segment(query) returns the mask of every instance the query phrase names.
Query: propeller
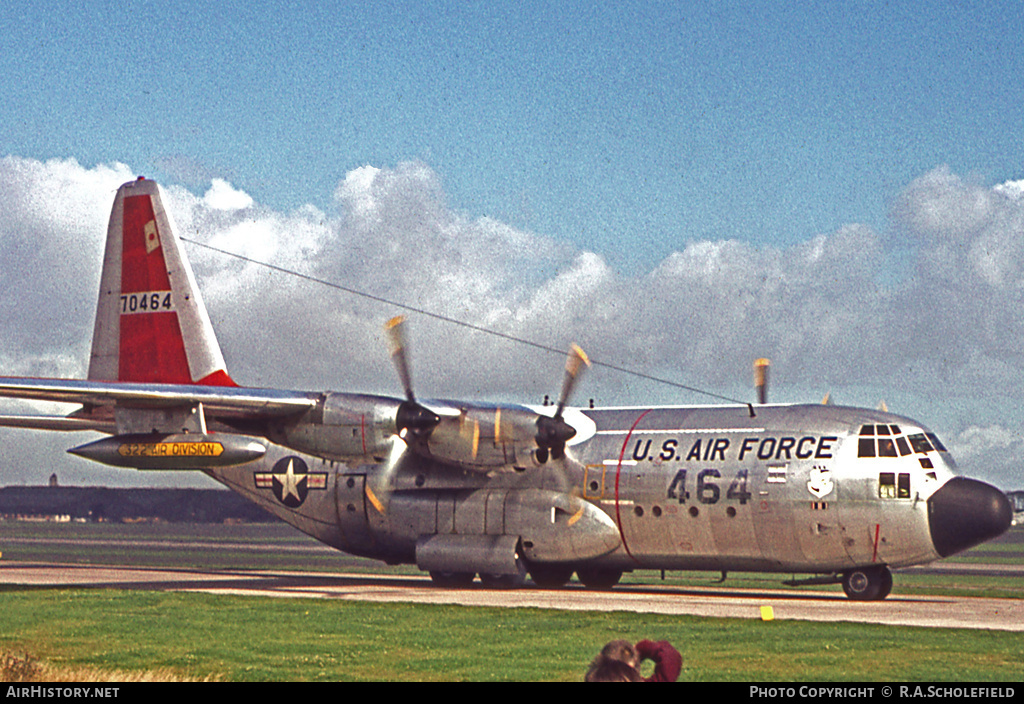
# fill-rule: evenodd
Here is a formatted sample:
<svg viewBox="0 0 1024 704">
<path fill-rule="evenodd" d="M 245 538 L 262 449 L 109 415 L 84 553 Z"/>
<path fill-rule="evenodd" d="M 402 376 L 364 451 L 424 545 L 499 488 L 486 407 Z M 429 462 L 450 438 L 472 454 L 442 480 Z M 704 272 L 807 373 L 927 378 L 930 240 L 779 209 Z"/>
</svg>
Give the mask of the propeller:
<svg viewBox="0 0 1024 704">
<path fill-rule="evenodd" d="M 528 441 L 531 436 L 537 447 L 535 457 L 541 465 L 551 458 L 558 460 L 564 456 L 566 443 L 576 435 L 576 429 L 564 420 L 564 410 L 572 395 L 582 371 L 590 362 L 585 352 L 578 345 L 572 345 L 568 353 L 561 393 L 553 416 L 539 415 L 513 408 L 469 406 L 458 409 L 431 410 L 416 400 L 413 387 L 404 316 L 396 316 L 385 324 L 392 359 L 402 384 L 406 400 L 400 403 L 395 416 L 398 438 L 418 454 L 427 454 L 442 459 L 479 464 L 481 468 L 507 464 L 515 446 Z"/>
<path fill-rule="evenodd" d="M 393 436 L 391 449 L 381 471 L 368 477 L 365 487 L 367 501 L 382 515 L 387 515 L 395 476 L 399 474 L 407 458 L 406 450 L 413 444 L 422 446 L 441 420 L 437 414 L 416 401 L 413 388 L 405 334 L 405 316 L 398 316 L 389 320 L 385 325 L 391 356 L 403 386 L 406 400 L 399 404 L 395 419 L 397 435 Z"/>
<path fill-rule="evenodd" d="M 575 387 L 581 371 L 590 364 L 588 357 L 578 345 L 572 344 L 567 358 L 562 389 L 555 413 L 552 417 L 540 416 L 536 422 L 537 430 L 535 441 L 538 447 L 536 458 L 541 463 L 547 462 L 548 456 L 556 460 L 563 458 L 566 443 L 575 436 L 576 430 L 563 419 L 564 409 Z"/>
<path fill-rule="evenodd" d="M 388 336 L 392 360 L 399 375 L 405 393 L 406 401 L 399 406 L 396 416 L 396 423 L 400 437 L 406 441 L 410 437 L 415 440 L 425 439 L 441 421 L 440 417 L 434 412 L 417 402 L 413 391 L 410 364 L 406 353 L 405 320 L 404 316 L 398 316 L 386 322 L 385 329 Z"/>
</svg>

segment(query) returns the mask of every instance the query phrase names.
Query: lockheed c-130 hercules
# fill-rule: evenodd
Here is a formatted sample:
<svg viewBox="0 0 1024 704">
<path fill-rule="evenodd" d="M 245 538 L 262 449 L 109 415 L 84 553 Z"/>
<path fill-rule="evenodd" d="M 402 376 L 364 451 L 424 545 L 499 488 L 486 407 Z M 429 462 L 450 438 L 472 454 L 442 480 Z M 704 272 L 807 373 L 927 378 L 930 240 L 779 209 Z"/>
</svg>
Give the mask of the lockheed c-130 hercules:
<svg viewBox="0 0 1024 704">
<path fill-rule="evenodd" d="M 539 587 L 561 587 L 575 574 L 587 588 L 611 588 L 625 572 L 641 569 L 774 572 L 811 575 L 804 583 L 840 582 L 851 599 L 883 599 L 892 587 L 891 568 L 931 562 L 1000 535 L 1009 527 L 1013 511 L 1003 492 L 985 483 L 956 475 L 954 461 L 936 436 L 914 420 L 880 411 L 824 405 L 738 405 L 575 409 L 567 404 L 587 357 L 576 347 L 570 351 L 559 402 L 544 406 L 418 401 L 414 395 L 400 318 L 388 324 L 392 353 L 404 390 L 404 399 L 352 393 L 269 390 L 240 387 L 230 377 L 192 272 L 154 181 L 140 178 L 118 189 L 110 220 L 87 380 L 0 378 L 0 396 L 82 404 L 68 416 L 1 416 L 0 425 L 63 431 L 99 431 L 109 436 L 68 451 L 110 465 L 148 470 L 197 470 L 205 473 L 320 541 L 351 554 L 420 567 L 442 586 L 466 586 L 476 578 L 495 587 L 517 585 L 529 576 Z"/>
</svg>

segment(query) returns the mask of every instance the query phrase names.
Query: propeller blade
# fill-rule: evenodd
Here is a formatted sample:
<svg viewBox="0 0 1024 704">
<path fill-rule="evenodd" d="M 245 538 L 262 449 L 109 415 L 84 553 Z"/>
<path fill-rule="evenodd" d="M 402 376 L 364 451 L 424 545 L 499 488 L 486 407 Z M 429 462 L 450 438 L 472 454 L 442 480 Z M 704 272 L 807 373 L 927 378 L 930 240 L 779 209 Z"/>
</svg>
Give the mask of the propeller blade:
<svg viewBox="0 0 1024 704">
<path fill-rule="evenodd" d="M 407 401 L 399 406 L 396 417 L 396 424 L 403 437 L 407 432 L 416 437 L 426 437 L 440 422 L 440 416 L 417 402 L 413 391 L 409 359 L 406 352 L 407 348 L 404 316 L 396 316 L 385 323 L 385 331 L 388 337 L 391 355 L 405 392 Z"/>
<path fill-rule="evenodd" d="M 474 461 L 476 460 L 478 456 L 480 437 L 480 425 L 479 421 L 474 421 L 473 426 L 471 450 L 471 456 Z"/>
<path fill-rule="evenodd" d="M 536 457 L 541 464 L 545 463 L 549 455 L 555 460 L 563 458 L 566 443 L 576 435 L 576 430 L 563 419 L 563 413 L 583 369 L 591 364 L 586 354 L 578 345 L 572 344 L 567 359 L 562 390 L 554 417 L 540 416 L 536 420 L 537 432 L 535 439 L 538 448 Z"/>
<path fill-rule="evenodd" d="M 757 394 L 757 402 L 760 404 L 767 404 L 768 385 L 770 361 L 766 358 L 756 359 L 754 366 L 754 381 Z"/>
<path fill-rule="evenodd" d="M 577 344 L 572 344 L 567 358 L 562 390 L 559 400 L 555 416 L 561 418 L 563 410 L 572 394 L 580 374 L 585 366 L 590 367 L 589 359 L 584 351 Z"/>
<path fill-rule="evenodd" d="M 410 367 L 406 353 L 405 316 L 396 316 L 388 321 L 385 325 L 385 331 L 388 336 L 391 356 L 401 381 L 407 400 L 414 402 L 415 398 L 413 392 Z"/>
<path fill-rule="evenodd" d="M 388 513 L 390 499 L 394 489 L 395 477 L 399 475 L 402 470 L 402 466 L 407 460 L 408 443 L 399 436 L 392 436 L 392 445 L 381 471 L 367 476 L 364 491 L 367 502 L 382 516 Z"/>
</svg>

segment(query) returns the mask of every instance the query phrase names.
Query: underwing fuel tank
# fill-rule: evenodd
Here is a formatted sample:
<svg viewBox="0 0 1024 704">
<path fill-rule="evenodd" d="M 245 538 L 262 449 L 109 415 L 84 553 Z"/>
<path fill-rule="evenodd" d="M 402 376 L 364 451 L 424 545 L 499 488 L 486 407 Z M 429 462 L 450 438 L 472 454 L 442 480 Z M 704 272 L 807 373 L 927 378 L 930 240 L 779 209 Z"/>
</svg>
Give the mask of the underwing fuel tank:
<svg viewBox="0 0 1024 704">
<path fill-rule="evenodd" d="M 266 446 L 254 438 L 240 435 L 225 434 L 127 434 L 109 437 L 68 450 L 72 454 L 108 465 L 146 470 L 188 470 L 239 465 L 259 459 L 266 453 Z"/>
</svg>

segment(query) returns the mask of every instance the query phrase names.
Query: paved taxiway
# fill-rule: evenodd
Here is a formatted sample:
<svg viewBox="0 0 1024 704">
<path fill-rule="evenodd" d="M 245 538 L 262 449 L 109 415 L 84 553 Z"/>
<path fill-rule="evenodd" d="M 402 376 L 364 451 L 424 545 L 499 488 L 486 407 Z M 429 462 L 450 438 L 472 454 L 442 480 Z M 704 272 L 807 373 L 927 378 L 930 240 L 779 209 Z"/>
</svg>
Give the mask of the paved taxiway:
<svg viewBox="0 0 1024 704">
<path fill-rule="evenodd" d="M 503 591 L 488 590 L 479 586 L 468 589 L 437 589 L 427 577 L 227 570 L 189 570 L 117 566 L 69 565 L 33 562 L 0 562 L 0 584 L 61 587 L 106 587 L 128 589 L 198 591 L 230 594 L 339 599 L 380 602 L 405 602 L 505 607 L 530 607 L 575 610 L 616 611 L 760 619 L 763 606 L 770 606 L 776 620 L 845 621 L 907 626 L 946 627 L 1024 631 L 1024 600 L 965 597 L 892 596 L 881 602 L 856 603 L 835 592 L 747 590 L 725 586 L 700 588 L 654 585 L 621 585 L 609 592 L 592 592 L 576 586 L 554 591 L 526 588 Z"/>
</svg>

